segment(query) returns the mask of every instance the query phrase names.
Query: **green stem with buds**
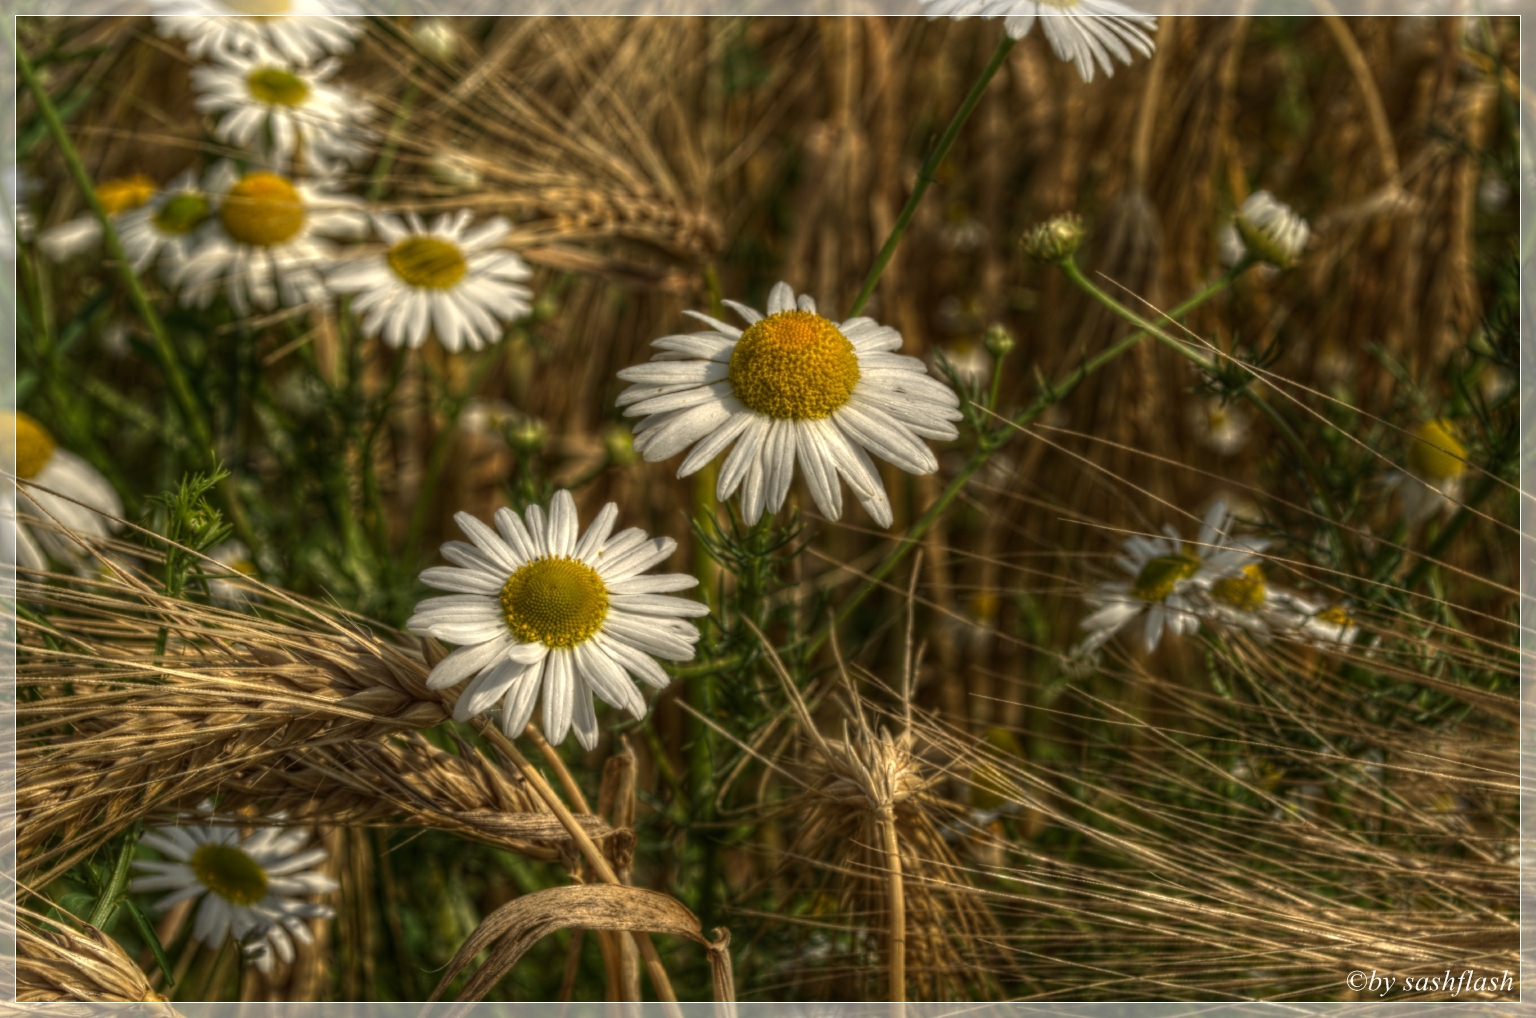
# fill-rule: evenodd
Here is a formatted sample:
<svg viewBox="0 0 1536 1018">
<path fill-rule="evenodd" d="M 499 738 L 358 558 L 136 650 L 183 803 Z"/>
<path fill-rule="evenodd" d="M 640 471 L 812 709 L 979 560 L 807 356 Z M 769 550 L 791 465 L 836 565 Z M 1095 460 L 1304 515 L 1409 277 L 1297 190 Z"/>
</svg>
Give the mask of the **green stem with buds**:
<svg viewBox="0 0 1536 1018">
<path fill-rule="evenodd" d="M 25 53 L 17 46 L 15 53 L 18 75 L 33 95 L 41 115 L 66 166 L 89 207 L 102 227 L 104 244 L 111 261 L 115 263 L 132 305 L 149 330 L 174 397 L 208 471 L 219 471 L 222 465 L 208 424 L 163 322 L 144 289 L 122 247 L 118 235 L 89 175 L 52 102 Z M 258 544 L 231 475 L 219 484 L 233 526 L 243 542 L 254 552 Z"/>
<path fill-rule="evenodd" d="M 982 72 L 919 172 L 914 188 L 876 259 L 859 293 L 849 310 L 848 318 L 857 317 L 872 295 L 939 166 L 954 144 L 959 132 L 974 110 L 1016 41 L 1005 34 Z"/>
</svg>

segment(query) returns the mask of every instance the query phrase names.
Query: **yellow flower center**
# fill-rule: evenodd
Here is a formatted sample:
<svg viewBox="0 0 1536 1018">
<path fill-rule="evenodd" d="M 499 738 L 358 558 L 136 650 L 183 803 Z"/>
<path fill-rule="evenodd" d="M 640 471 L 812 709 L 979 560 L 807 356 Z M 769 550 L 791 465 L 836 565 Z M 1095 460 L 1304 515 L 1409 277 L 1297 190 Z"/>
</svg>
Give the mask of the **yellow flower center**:
<svg viewBox="0 0 1536 1018">
<path fill-rule="evenodd" d="M 562 557 L 549 557 L 526 564 L 508 579 L 501 592 L 501 602 L 507 623 L 514 636 L 522 643 L 541 643 L 550 648 L 572 648 L 584 642 L 598 632 L 608 612 L 608 594 L 606 586 L 596 571 L 579 561 Z"/>
<path fill-rule="evenodd" d="M 113 179 L 100 183 L 96 189 L 98 197 L 108 215 L 114 215 L 141 207 L 148 202 L 155 192 L 156 188 L 153 182 L 145 175 L 137 174 L 127 178 Z"/>
<path fill-rule="evenodd" d="M 249 855 L 240 849 L 229 845 L 205 844 L 194 851 L 189 862 L 197 880 L 214 893 L 236 905 L 250 906 L 260 902 L 266 895 L 268 880 L 265 870 Z"/>
<path fill-rule="evenodd" d="M 234 572 L 244 576 L 255 576 L 258 571 L 255 563 L 248 559 L 241 558 L 235 560 L 229 564 L 229 568 Z"/>
<path fill-rule="evenodd" d="M 1241 575 L 1223 578 L 1215 582 L 1212 587 L 1212 594 L 1217 600 L 1243 611 L 1256 611 L 1263 606 L 1266 598 L 1266 590 L 1261 565 L 1254 563 L 1243 568 Z"/>
<path fill-rule="evenodd" d="M 16 411 L 14 423 L 14 472 L 19 478 L 29 480 L 35 478 L 49 462 L 56 446 L 55 440 L 45 428 L 27 414 Z M 0 429 L 8 430 L 13 426 L 9 416 L 0 416 Z"/>
<path fill-rule="evenodd" d="M 391 247 L 387 255 L 388 265 L 400 279 L 410 286 L 429 289 L 449 289 L 459 282 L 467 272 L 467 263 L 461 249 L 452 242 L 434 236 L 412 236 L 398 242 Z"/>
<path fill-rule="evenodd" d="M 772 418 L 798 420 L 826 418 L 848 401 L 860 377 L 858 359 L 851 343 L 830 320 L 811 312 L 791 310 L 768 316 L 748 328 L 736 344 L 729 365 L 729 379 L 736 397 L 747 407 Z"/>
<path fill-rule="evenodd" d="M 1182 551 L 1174 554 L 1155 557 L 1146 562 L 1133 582 L 1131 593 L 1136 597 L 1149 602 L 1161 602 L 1173 591 L 1178 582 L 1191 576 L 1199 569 L 1200 559 L 1195 555 Z"/>
<path fill-rule="evenodd" d="M 1465 471 L 1466 450 L 1458 438 L 1453 424 L 1445 419 L 1424 422 L 1417 430 L 1417 438 L 1409 451 L 1409 466 L 1411 471 L 1422 479 L 1435 484 L 1459 478 Z"/>
<path fill-rule="evenodd" d="M 286 15 L 291 9 L 291 0 L 224 0 L 225 5 L 236 13 L 253 17 L 276 16 Z"/>
<path fill-rule="evenodd" d="M 305 210 L 303 202 L 293 185 L 287 180 L 273 173 L 258 171 L 247 175 L 230 189 L 219 211 L 220 218 L 227 232 L 238 243 L 253 246 L 270 246 L 283 243 L 299 233 L 305 223 Z"/>
<path fill-rule="evenodd" d="M 310 87 L 304 80 L 289 71 L 276 67 L 264 67 L 251 72 L 247 77 L 247 87 L 252 98 L 265 104 L 295 107 L 301 105 L 310 95 Z"/>
<path fill-rule="evenodd" d="M 155 217 L 155 223 L 160 232 L 175 235 L 183 235 L 197 227 L 208 217 L 209 205 L 207 198 L 200 194 L 184 192 L 176 195 L 165 202 Z"/>
<path fill-rule="evenodd" d="M 1314 617 L 1318 620 L 1340 627 L 1346 627 L 1354 625 L 1354 621 L 1345 608 L 1338 605 L 1332 605 L 1320 612 Z"/>
</svg>

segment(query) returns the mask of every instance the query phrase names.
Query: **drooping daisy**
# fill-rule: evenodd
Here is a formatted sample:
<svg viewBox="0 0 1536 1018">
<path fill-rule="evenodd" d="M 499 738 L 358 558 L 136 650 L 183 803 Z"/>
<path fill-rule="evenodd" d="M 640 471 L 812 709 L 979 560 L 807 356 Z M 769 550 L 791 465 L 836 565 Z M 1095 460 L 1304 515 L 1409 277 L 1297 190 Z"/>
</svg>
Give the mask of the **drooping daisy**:
<svg viewBox="0 0 1536 1018">
<path fill-rule="evenodd" d="M 529 313 L 532 292 L 523 284 L 532 274 L 519 256 L 498 246 L 512 227 L 499 216 L 470 231 L 473 214 L 465 209 L 454 216 L 443 214 L 428 229 L 413 212 L 403 221 L 387 214 L 374 217 L 375 229 L 389 246 L 383 253 L 340 266 L 330 273 L 327 283 L 334 291 L 359 294 L 352 303 L 367 336 L 381 332 L 390 346 L 419 348 L 432 333 L 447 351 L 477 350 L 502 338 L 505 324 Z"/>
<path fill-rule="evenodd" d="M 780 281 L 769 294 L 767 316 L 734 301 L 724 302 L 749 324 L 745 331 L 696 312 L 685 312 L 712 327 L 709 331 L 664 337 L 652 343 L 662 351 L 651 362 L 620 371 L 619 378 L 633 383 L 617 399 L 627 416 L 647 416 L 635 429 L 635 450 L 650 462 L 667 459 L 693 446 L 677 472 L 680 478 L 696 472 L 735 441 L 719 475 L 718 498 L 727 499 L 740 487 L 742 516 L 750 524 L 783 506 L 798 459 L 818 509 L 830 519 L 839 519 L 842 508 L 841 475 L 877 524 L 889 528 L 893 514 L 880 478 L 866 450 L 913 474 L 936 472 L 939 462 L 922 439 L 949 440 L 958 437 L 959 398 L 948 386 L 928 376 L 921 360 L 894 353 L 903 343 L 899 332 L 862 316 L 839 324 L 818 314 L 813 300 Z"/>
<path fill-rule="evenodd" d="M 44 553 L 85 573 L 95 553 L 85 544 L 56 530 L 64 527 L 89 542 L 105 540 L 120 528 L 123 506 L 112 484 L 84 459 L 58 446 L 52 435 L 32 417 L 18 410 L 13 416 L 0 414 L 0 429 L 14 429 L 14 436 L 0 434 L 0 466 L 19 479 L 15 505 L 8 507 L 16 532 L 17 561 L 28 568 L 45 569 Z"/>
<path fill-rule="evenodd" d="M 59 262 L 92 249 L 101 242 L 102 234 L 101 224 L 94 213 L 88 210 L 74 219 L 42 231 L 37 238 L 38 248 L 51 260 Z M 156 186 L 150 178 L 141 174 L 123 178 L 110 179 L 95 185 L 96 193 L 108 217 L 117 225 L 123 215 L 146 204 L 156 192 Z"/>
<path fill-rule="evenodd" d="M 221 142 L 256 153 L 270 168 L 288 170 L 296 159 L 310 171 L 329 172 L 361 159 L 368 152 L 359 142 L 368 135 L 359 125 L 368 117 L 368 105 L 346 88 L 327 83 L 340 67 L 336 60 L 326 60 L 309 69 L 295 65 L 264 49 L 249 53 L 223 54 L 218 62 L 194 67 L 190 76 L 197 95 L 193 105 L 201 112 L 221 114 L 213 134 Z"/>
<path fill-rule="evenodd" d="M 1242 450 L 1246 445 L 1249 435 L 1249 425 L 1246 417 L 1238 407 L 1217 399 L 1191 401 L 1187 412 L 1190 428 L 1199 441 L 1222 456 L 1230 456 Z"/>
<path fill-rule="evenodd" d="M 1392 473 L 1387 480 L 1388 485 L 1397 489 L 1402 500 L 1404 515 L 1410 525 L 1415 527 L 1458 503 L 1466 470 L 1467 452 L 1459 437 L 1454 423 L 1444 418 L 1425 422 L 1414 429 L 1408 456 L 1406 471 Z"/>
<path fill-rule="evenodd" d="M 685 619 L 708 614 L 707 605 L 666 595 L 696 586 L 696 578 L 683 574 L 640 575 L 672 554 L 677 542 L 632 529 L 611 535 L 619 510 L 610 502 L 579 538 L 576 506 L 568 491 L 558 491 L 546 512 L 532 505 L 521 516 L 509 509 L 497 510 L 494 530 L 464 512 L 455 519 L 471 543 L 448 542 L 441 552 L 454 566 L 428 568 L 420 577 L 428 585 L 454 594 L 422 601 L 407 624 L 409 631 L 461 645 L 436 666 L 426 681 L 431 689 L 443 689 L 474 676 L 458 697 L 453 716 L 463 722 L 501 703 L 503 730 L 509 738 L 521 735 L 543 690 L 543 732 L 551 743 L 560 744 L 572 729 L 583 748 L 593 749 L 599 736 L 592 695 L 639 718 L 646 714 L 647 703 L 628 675 L 661 689 L 670 679 L 654 659 L 691 660 L 699 631 Z"/>
<path fill-rule="evenodd" d="M 292 306 L 326 298 L 327 292 L 320 271 L 334 261 L 334 249 L 322 237 L 353 238 L 365 231 L 367 220 L 356 198 L 329 193 L 322 184 L 297 182 L 271 172 L 255 171 L 233 180 L 228 187 L 214 193 L 216 211 L 198 232 L 194 250 L 173 282 L 182 287 L 181 302 L 206 306 L 222 284 L 235 313 L 247 316 L 253 305 L 266 311 L 281 303 Z"/>
<path fill-rule="evenodd" d="M 125 254 L 136 271 L 141 273 L 159 260 L 162 276 L 168 280 L 175 278 L 192 252 L 195 233 L 208 218 L 211 210 L 210 198 L 193 172 L 187 171 L 158 191 L 146 204 L 122 215 L 115 225 Z"/>
<path fill-rule="evenodd" d="M 1155 650 L 1165 629 L 1176 635 L 1195 632 L 1201 623 L 1200 601 L 1219 579 L 1241 576 L 1264 546 L 1264 541 L 1233 541 L 1230 532 L 1232 518 L 1224 502 L 1217 502 L 1205 516 L 1196 544 L 1184 543 L 1173 526 L 1165 527 L 1166 538 L 1131 537 L 1123 543 L 1123 554 L 1115 562 L 1134 579 L 1130 582 L 1106 582 L 1085 599 L 1097 610 L 1082 621 L 1081 627 L 1089 632 L 1074 653 L 1089 655 L 1135 619 L 1145 615 L 1142 644 L 1148 654 Z"/>
<path fill-rule="evenodd" d="M 1151 33 L 1156 31 L 1157 19 L 1116 0 L 924 0 L 930 17 L 947 16 L 957 19 L 973 16 L 988 18 L 1005 17 L 1005 30 L 1011 38 L 1022 39 L 1029 33 L 1038 16 L 1052 49 L 1060 60 L 1075 62 L 1084 82 L 1092 81 L 1097 67 L 1102 69 L 1107 77 L 1114 74 L 1114 58 L 1127 65 L 1133 62 L 1132 49 L 1149 58 L 1155 49 Z"/>
<path fill-rule="evenodd" d="M 341 55 L 351 51 L 365 26 L 363 8 L 345 0 L 150 0 L 158 32 L 162 37 L 186 39 L 188 55 L 196 59 L 235 53 L 248 53 L 265 46 L 296 64 L 310 64 L 327 54 Z"/>
<path fill-rule="evenodd" d="M 1246 199 L 1234 218 L 1233 223 L 1247 251 L 1253 258 L 1267 262 L 1279 268 L 1289 268 L 1297 262 L 1303 253 L 1310 238 L 1310 227 L 1304 219 L 1265 190 L 1253 193 Z"/>
<path fill-rule="evenodd" d="M 163 854 L 166 860 L 134 860 L 133 866 L 147 874 L 133 879 L 128 887 L 135 892 L 170 891 L 152 906 L 162 911 L 179 902 L 200 897 L 192 937 L 217 950 L 229 936 L 241 943 L 247 957 L 263 972 L 271 971 L 274 954 L 286 963 L 294 959 L 294 938 L 305 944 L 314 942 L 307 920 L 335 915 L 331 906 L 305 901 L 300 897 L 333 892 L 340 885 L 313 866 L 327 858 L 324 848 L 303 848 L 311 840 L 308 830 L 264 827 L 242 840 L 237 829 L 228 825 L 192 823 L 146 831 L 139 842 Z"/>
</svg>

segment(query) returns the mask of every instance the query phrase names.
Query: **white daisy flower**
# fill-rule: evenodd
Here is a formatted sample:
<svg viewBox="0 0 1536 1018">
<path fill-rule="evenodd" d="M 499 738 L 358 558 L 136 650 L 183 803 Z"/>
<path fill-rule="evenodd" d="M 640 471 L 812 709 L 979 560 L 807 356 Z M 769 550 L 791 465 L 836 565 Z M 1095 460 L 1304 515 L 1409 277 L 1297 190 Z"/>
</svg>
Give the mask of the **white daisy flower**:
<svg viewBox="0 0 1536 1018">
<path fill-rule="evenodd" d="M 214 547 L 206 554 L 217 564 L 202 563 L 204 571 L 208 576 L 207 584 L 211 600 L 220 607 L 236 610 L 244 608 L 254 600 L 256 594 L 248 587 L 236 581 L 236 577 L 256 576 L 258 570 L 246 545 L 238 540 L 228 540 Z"/>
<path fill-rule="evenodd" d="M 90 542 L 106 540 L 121 527 L 122 503 L 110 482 L 84 459 L 58 446 L 52 435 L 30 415 L 16 410 L 14 417 L 0 414 L 0 429 L 14 427 L 14 442 L 0 436 L 0 466 L 24 484 L 19 484 L 14 504 L 0 505 L 0 515 L 10 514 L 7 526 L 15 529 L 17 562 L 26 567 L 40 570 L 47 567 L 43 552 L 61 562 L 70 563 L 78 572 L 88 572 L 95 553 L 87 545 L 55 530 L 62 526 Z"/>
<path fill-rule="evenodd" d="M 1239 408 L 1218 399 L 1191 401 L 1187 413 L 1191 430 L 1201 443 L 1223 456 L 1230 456 L 1242 450 L 1246 445 L 1249 435 L 1249 422 Z"/>
<path fill-rule="evenodd" d="M 1359 626 L 1344 606 L 1335 604 L 1318 609 L 1314 606 L 1301 625 L 1300 632 L 1315 645 L 1325 648 L 1353 645 L 1359 632 Z"/>
<path fill-rule="evenodd" d="M 383 253 L 338 267 L 329 274 L 328 285 L 337 292 L 358 294 L 351 307 L 361 318 L 364 335 L 382 334 L 390 346 L 419 348 L 433 332 L 448 351 L 477 350 L 502 338 L 505 323 L 527 315 L 533 292 L 521 284 L 532 276 L 523 259 L 499 246 L 512 227 L 499 216 L 469 231 L 473 213 L 463 209 L 454 216 L 440 215 L 428 229 L 413 212 L 404 221 L 389 215 L 374 216 L 375 229 L 389 246 Z"/>
<path fill-rule="evenodd" d="M 213 133 L 217 140 L 258 154 L 272 168 L 287 170 L 296 159 L 309 169 L 330 172 L 357 161 L 368 153 L 358 140 L 368 135 L 357 125 L 369 116 L 369 106 L 348 89 L 326 83 L 341 67 L 336 60 L 326 60 L 310 68 L 295 66 L 266 50 L 222 55 L 218 63 L 197 66 L 190 72 L 198 112 L 221 114 Z"/>
<path fill-rule="evenodd" d="M 132 865 L 147 874 L 130 881 L 129 889 L 136 892 L 170 891 L 152 906 L 161 912 L 182 901 L 200 898 L 192 936 L 214 950 L 230 937 L 243 944 L 246 955 L 263 973 L 271 971 L 273 954 L 288 964 L 294 957 L 293 939 L 312 944 L 313 935 L 306 920 L 333 916 L 331 907 L 306 901 L 300 897 L 336 891 L 338 883 L 313 867 L 327 857 L 324 848 L 303 848 L 311 840 L 308 830 L 264 827 L 242 840 L 235 827 L 213 824 L 190 824 L 156 829 L 143 834 L 139 842 L 160 852 L 167 860 L 135 860 Z"/>
<path fill-rule="evenodd" d="M 929 357 L 932 371 L 939 377 L 944 377 L 939 357 L 940 353 L 963 384 L 975 390 L 984 392 L 992 378 L 992 357 L 981 342 L 966 336 L 946 344 Z"/>
<path fill-rule="evenodd" d="M 662 351 L 649 363 L 622 370 L 618 377 L 633 383 L 616 401 L 628 416 L 647 416 L 635 429 L 634 449 L 651 462 L 667 459 L 693 446 L 677 472 L 680 478 L 694 473 L 735 442 L 719 474 L 718 497 L 726 500 L 740 487 L 742 516 L 749 524 L 782 507 L 799 460 L 817 507 L 830 519 L 839 519 L 842 508 L 840 474 L 878 525 L 889 528 L 893 514 L 878 473 L 866 450 L 913 474 L 936 472 L 939 461 L 921 439 L 950 440 L 958 437 L 959 397 L 946 385 L 928 376 L 923 361 L 894 353 L 903 343 L 899 332 L 862 316 L 839 324 L 817 314 L 815 302 L 780 281 L 769 294 L 767 316 L 734 301 L 724 301 L 749 324 L 745 331 L 696 312 L 684 312 L 712 327 L 709 331 L 664 337 L 652 343 Z"/>
<path fill-rule="evenodd" d="M 453 718 L 463 722 L 501 703 L 504 734 L 513 739 L 524 731 L 542 688 L 544 735 L 558 745 L 572 729 L 583 748 L 593 749 L 599 736 L 592 695 L 639 718 L 646 714 L 647 702 L 625 672 L 659 689 L 670 679 L 654 659 L 691 660 L 699 631 L 684 619 L 708 614 L 707 605 L 664 595 L 696 586 L 697 578 L 684 574 L 640 575 L 672 554 L 677 542 L 630 529 L 611 537 L 619 509 L 610 502 L 579 539 L 576 506 L 569 492 L 558 491 L 546 512 L 531 505 L 522 516 L 506 508 L 496 512 L 496 531 L 463 512 L 455 520 L 472 543 L 448 542 L 441 554 L 455 566 L 428 568 L 421 581 L 453 595 L 423 600 L 407 624 L 408 631 L 461 645 L 434 668 L 427 681 L 429 688 L 443 689 L 474 676 L 458 697 Z"/>
<path fill-rule="evenodd" d="M 1415 527 L 1458 504 L 1461 497 L 1467 454 L 1453 422 L 1445 419 L 1427 421 L 1413 430 L 1413 439 L 1408 454 L 1407 471 L 1394 471 L 1386 477 L 1388 486 L 1396 489 L 1401 497 L 1404 515 L 1410 525 Z"/>
<path fill-rule="evenodd" d="M 1011 38 L 1021 39 L 1029 34 L 1038 16 L 1052 49 L 1060 60 L 1075 62 L 1084 82 L 1092 81 L 1098 67 L 1108 76 L 1114 75 L 1114 59 L 1128 65 L 1133 62 L 1132 49 L 1149 58 L 1155 49 L 1151 33 L 1156 31 L 1157 18 L 1115 0 L 924 0 L 930 17 L 947 16 L 957 19 L 973 16 L 988 18 L 1005 17 L 1005 30 Z"/>
<path fill-rule="evenodd" d="M 1166 538 L 1131 537 L 1123 543 L 1124 552 L 1115 562 L 1134 579 L 1130 582 L 1106 582 L 1085 599 L 1097 610 L 1082 621 L 1081 627 L 1090 633 L 1072 652 L 1074 656 L 1088 656 L 1135 619 L 1144 615 L 1143 646 L 1147 654 L 1156 650 L 1165 629 L 1177 636 L 1199 629 L 1201 607 L 1214 583 L 1222 578 L 1239 576 L 1265 546 L 1263 541 L 1233 542 L 1230 535 L 1232 518 L 1224 502 L 1216 502 L 1206 515 L 1195 544 L 1183 543 L 1175 527 L 1165 527 Z"/>
<path fill-rule="evenodd" d="M 94 213 L 89 210 L 74 219 L 42 231 L 37 238 L 38 247 L 51 261 L 60 262 L 93 249 L 101 242 L 102 234 L 101 224 Z M 150 178 L 140 173 L 129 177 L 110 179 L 95 185 L 97 196 L 109 218 L 117 225 L 123 215 L 146 204 L 156 194 L 156 186 Z"/>
<path fill-rule="evenodd" d="M 221 283 L 236 314 L 249 315 L 253 306 L 268 311 L 280 302 L 291 307 L 328 296 L 320 271 L 334 261 L 334 249 L 322 237 L 354 238 L 366 230 L 367 219 L 357 198 L 329 193 L 322 184 L 293 181 L 275 173 L 256 171 L 235 179 L 231 172 L 228 186 L 212 190 L 217 211 L 199 232 L 193 252 L 173 281 L 183 288 L 182 303 L 207 305 Z"/>
<path fill-rule="evenodd" d="M 162 275 L 167 279 L 174 279 L 191 254 L 196 231 L 207 221 L 211 210 L 211 200 L 193 172 L 187 171 L 156 192 L 144 205 L 123 214 L 115 224 L 124 252 L 136 272 L 141 273 L 159 259 Z"/>
<path fill-rule="evenodd" d="M 1310 227 L 1304 219 L 1266 190 L 1260 190 L 1250 195 L 1234 217 L 1233 223 L 1249 255 L 1280 268 L 1290 268 L 1302 255 L 1310 238 Z"/>
<path fill-rule="evenodd" d="M 198 59 L 267 48 L 296 64 L 310 64 L 327 54 L 340 55 L 352 51 L 356 38 L 364 31 L 363 8 L 346 0 L 218 0 L 149 0 L 160 36 L 186 39 L 188 55 Z"/>
</svg>

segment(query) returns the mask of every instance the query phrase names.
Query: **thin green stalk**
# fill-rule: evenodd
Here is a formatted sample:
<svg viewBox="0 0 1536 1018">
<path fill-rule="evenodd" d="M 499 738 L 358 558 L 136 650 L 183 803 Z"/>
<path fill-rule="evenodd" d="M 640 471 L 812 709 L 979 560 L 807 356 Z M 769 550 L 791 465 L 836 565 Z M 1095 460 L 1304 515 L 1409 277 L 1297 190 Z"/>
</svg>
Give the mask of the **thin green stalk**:
<svg viewBox="0 0 1536 1018">
<path fill-rule="evenodd" d="M 419 89 L 413 70 L 408 75 L 407 83 L 402 92 L 395 118 L 390 127 L 380 156 L 371 172 L 367 194 L 368 201 L 377 201 L 383 197 L 389 173 L 397 156 L 400 139 L 408 120 Z"/>
<path fill-rule="evenodd" d="M 876 259 L 858 295 L 849 310 L 848 318 L 857 316 L 871 297 L 939 166 L 953 145 L 961 128 L 971 115 L 992 79 L 1000 68 L 1016 40 L 1005 34 L 982 72 L 919 172 L 914 188 Z"/>
<path fill-rule="evenodd" d="M 1070 257 L 1056 264 L 1079 287 L 1113 313 L 1182 355 L 1205 370 L 1210 370 L 1213 366 L 1211 359 L 1195 350 L 1189 345 L 1166 334 L 1160 329 L 1111 298 L 1086 278 L 1080 269 Z"/>
<path fill-rule="evenodd" d="M 815 653 L 829 638 L 832 627 L 842 624 L 899 564 L 917 544 L 973 476 L 999 448 L 1009 440 L 1016 429 L 1036 419 L 1052 406 L 1066 398 L 1086 379 L 1125 353 L 1149 334 L 1149 329 L 1140 329 L 1081 364 L 1059 380 L 1044 387 L 1033 403 L 1000 426 L 982 433 L 978 447 L 936 500 L 908 530 L 898 545 L 874 568 L 856 591 L 843 602 L 831 624 L 823 627 L 806 641 L 806 656 Z M 1249 265 L 1244 261 L 1209 287 L 1187 299 L 1166 313 L 1169 318 L 1178 319 L 1229 287 Z M 673 673 L 680 677 L 711 674 L 730 669 L 740 663 L 742 656 L 736 655 L 674 669 Z"/>
<path fill-rule="evenodd" d="M 1439 563 L 1439 559 L 1454 539 L 1474 516 L 1474 509 L 1500 484 L 1496 476 L 1489 474 L 1484 476 L 1465 502 L 1440 531 L 1424 552 L 1420 560 L 1408 574 L 1402 585 L 1404 590 L 1412 591 L 1424 580 Z"/>
<path fill-rule="evenodd" d="M 123 845 L 116 860 L 111 879 L 108 885 L 102 892 L 88 920 L 90 925 L 104 931 L 116 910 L 120 900 L 125 892 L 128 881 L 130 864 L 137 848 L 137 840 L 130 831 L 125 837 Z"/>
<path fill-rule="evenodd" d="M 51 100 L 22 49 L 18 46 L 15 51 L 18 75 L 33 95 L 41 115 L 65 164 L 91 210 L 102 226 L 104 243 L 110 260 L 115 263 L 132 305 L 149 330 L 174 397 L 208 470 L 220 470 L 221 461 L 212 438 L 212 432 L 199 404 L 162 320 L 151 302 L 123 249 L 112 222 L 98 196 L 91 179 Z M 231 475 L 220 486 L 232 523 L 242 540 L 254 552 L 258 545 Z"/>
</svg>

